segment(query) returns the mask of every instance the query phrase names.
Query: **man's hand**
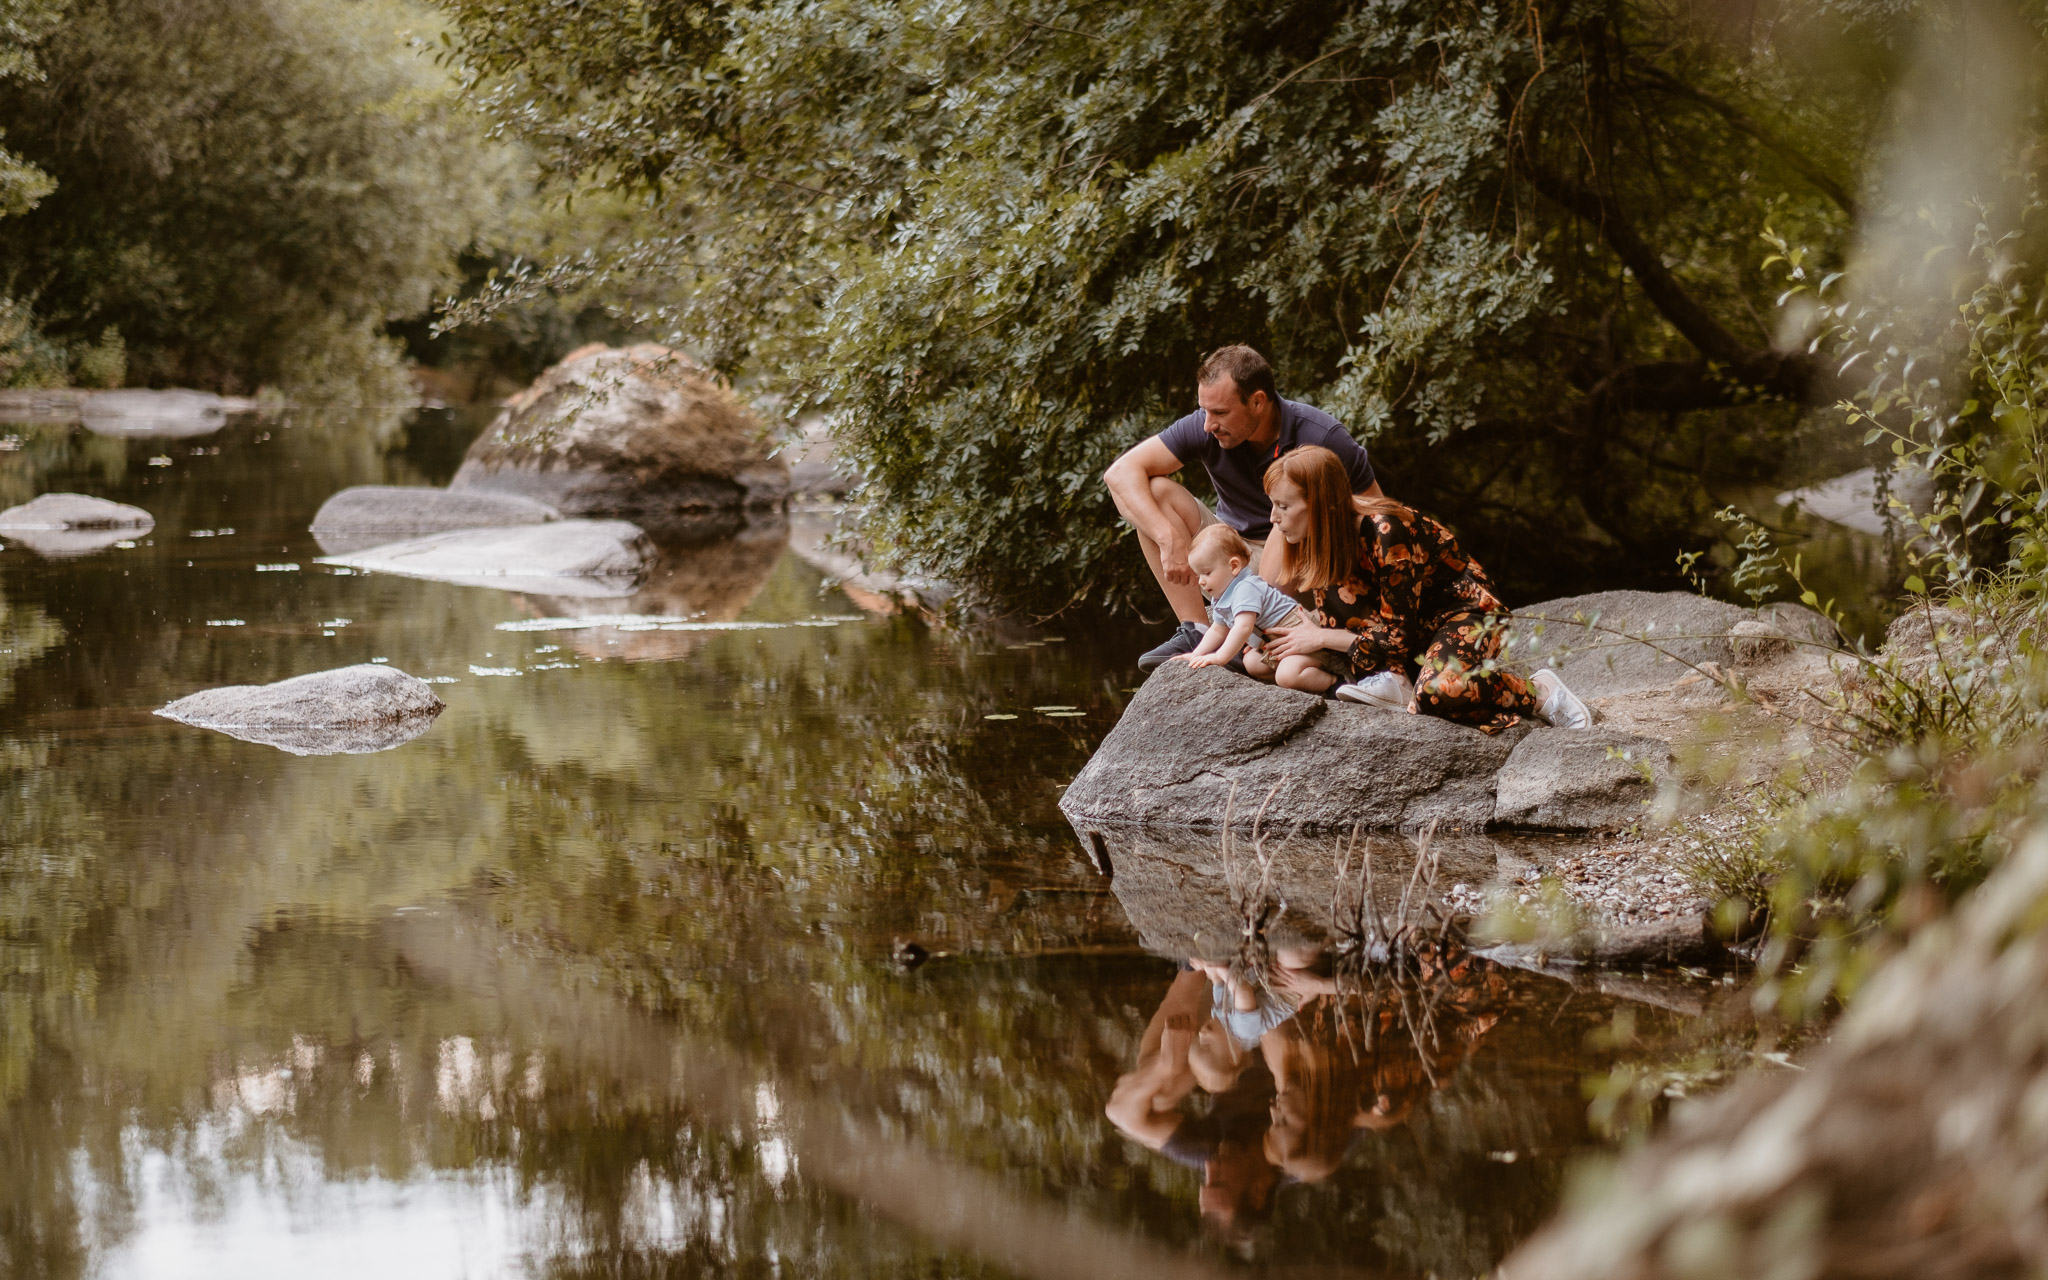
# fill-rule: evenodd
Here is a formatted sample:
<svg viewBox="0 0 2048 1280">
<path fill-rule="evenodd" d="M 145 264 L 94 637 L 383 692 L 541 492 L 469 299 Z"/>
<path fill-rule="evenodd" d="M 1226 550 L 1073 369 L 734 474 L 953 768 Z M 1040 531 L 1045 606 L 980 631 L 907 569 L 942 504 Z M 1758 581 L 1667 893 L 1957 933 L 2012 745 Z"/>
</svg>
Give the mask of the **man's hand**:
<svg viewBox="0 0 2048 1280">
<path fill-rule="evenodd" d="M 1190 584 L 1197 579 L 1188 559 L 1190 544 L 1175 536 L 1159 544 L 1162 568 L 1168 580 L 1176 584 Z"/>
</svg>

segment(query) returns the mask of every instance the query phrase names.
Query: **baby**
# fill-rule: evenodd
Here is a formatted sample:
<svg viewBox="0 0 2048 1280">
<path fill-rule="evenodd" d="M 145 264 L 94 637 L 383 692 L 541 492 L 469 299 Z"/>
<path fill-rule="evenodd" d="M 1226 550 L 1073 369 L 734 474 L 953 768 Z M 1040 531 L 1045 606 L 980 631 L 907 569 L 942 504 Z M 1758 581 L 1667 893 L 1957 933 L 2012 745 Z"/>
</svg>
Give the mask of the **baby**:
<svg viewBox="0 0 2048 1280">
<path fill-rule="evenodd" d="M 1297 601 L 1262 579 L 1252 567 L 1250 549 L 1236 530 L 1222 523 L 1202 527 L 1193 540 L 1188 560 L 1209 603 L 1210 627 L 1194 651 L 1176 658 L 1197 667 L 1223 665 L 1242 655 L 1245 672 L 1259 679 L 1273 682 L 1277 667 L 1264 656 L 1263 645 L 1271 628 L 1298 625 L 1306 620 Z M 1290 657 L 1286 662 L 1307 661 Z"/>
</svg>

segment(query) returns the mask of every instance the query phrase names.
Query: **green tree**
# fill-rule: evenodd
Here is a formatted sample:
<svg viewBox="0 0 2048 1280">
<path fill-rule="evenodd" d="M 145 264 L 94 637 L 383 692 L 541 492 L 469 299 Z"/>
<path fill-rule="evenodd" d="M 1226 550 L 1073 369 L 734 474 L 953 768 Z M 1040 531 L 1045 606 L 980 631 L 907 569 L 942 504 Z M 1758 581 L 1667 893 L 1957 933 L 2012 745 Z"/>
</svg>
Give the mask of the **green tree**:
<svg viewBox="0 0 2048 1280">
<path fill-rule="evenodd" d="M 33 211 L 0 224 L 0 290 L 33 303 L 42 332 L 75 348 L 83 376 L 108 378 L 111 328 L 124 343 L 128 379 L 140 383 L 187 383 L 245 392 L 263 383 L 382 396 L 404 390 L 396 347 L 381 334 L 388 320 L 421 312 L 453 282 L 454 257 L 495 213 L 509 173 L 507 153 L 485 144 L 481 124 L 461 111 L 447 76 L 408 45 L 407 30 L 432 27 L 434 16 L 394 0 L 319 5 L 291 0 L 81 0 L 36 52 L 42 75 L 0 80 L 0 122 L 12 147 L 56 182 Z"/>
<path fill-rule="evenodd" d="M 1116 453 L 1192 406 L 1191 372 L 1202 350 L 1239 339 L 1269 350 L 1290 393 L 1336 411 L 1374 442 L 1394 493 L 1450 515 L 1514 585 L 1531 592 L 1597 570 L 1616 583 L 1659 580 L 1711 509 L 1708 484 L 1774 471 L 1813 375 L 1797 333 L 1779 333 L 1756 239 L 1765 224 L 1836 253 L 1857 207 L 1851 191 L 1902 16 L 1826 20 L 1767 5 L 1752 29 L 1731 31 L 1648 4 L 1268 4 L 841 0 L 703 5 L 668 0 L 602 12 L 562 0 L 448 0 L 478 101 L 538 147 L 558 182 L 641 192 L 663 232 L 500 284 L 499 301 L 568 278 L 626 283 L 664 272 L 686 284 L 687 300 L 648 312 L 736 373 L 752 373 L 838 413 L 842 440 L 867 474 L 867 534 L 915 566 L 1041 607 L 1117 591 L 1134 570 L 1097 477 Z"/>
</svg>

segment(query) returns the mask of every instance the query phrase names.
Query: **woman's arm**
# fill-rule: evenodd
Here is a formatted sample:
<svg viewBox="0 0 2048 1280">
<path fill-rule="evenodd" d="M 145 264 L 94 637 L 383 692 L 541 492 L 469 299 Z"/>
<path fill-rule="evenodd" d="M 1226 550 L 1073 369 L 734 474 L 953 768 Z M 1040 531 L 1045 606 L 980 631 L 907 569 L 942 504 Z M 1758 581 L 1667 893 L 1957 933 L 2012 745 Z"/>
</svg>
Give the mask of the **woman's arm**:
<svg viewBox="0 0 2048 1280">
<path fill-rule="evenodd" d="M 1267 656 L 1273 660 L 1291 656 L 1305 656 L 1324 650 L 1349 651 L 1358 638 L 1356 634 L 1346 629 L 1303 624 L 1287 628 L 1276 628 L 1269 632 L 1270 642 L 1266 647 Z"/>
</svg>

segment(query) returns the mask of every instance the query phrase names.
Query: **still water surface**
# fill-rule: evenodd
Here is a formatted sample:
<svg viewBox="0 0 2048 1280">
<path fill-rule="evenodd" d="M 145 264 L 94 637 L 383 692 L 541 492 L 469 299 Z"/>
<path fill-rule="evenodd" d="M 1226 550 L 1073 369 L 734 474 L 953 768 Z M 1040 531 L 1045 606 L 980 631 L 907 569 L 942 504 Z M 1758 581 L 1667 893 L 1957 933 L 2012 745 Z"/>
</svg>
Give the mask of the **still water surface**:
<svg viewBox="0 0 2048 1280">
<path fill-rule="evenodd" d="M 265 1276 L 1202 1274 L 1218 1270 L 1452 1276 L 1482 1273 L 1554 1208 L 1570 1157 L 1589 1146 L 1582 1082 L 1611 1061 L 1595 1044 L 1615 1005 L 1547 978 L 1490 973 L 1443 1008 L 1444 1045 L 1332 1075 L 1345 1094 L 1327 1160 L 1268 1160 L 1277 1086 L 1374 1016 L 1329 1004 L 1288 1031 L 1292 1047 L 1173 1104 L 1190 1125 L 1168 1154 L 1125 1136 L 1104 1115 L 1114 1089 L 1158 1043 L 1191 979 L 1151 954 L 1058 815 L 1056 799 L 1128 698 L 1140 635 L 1096 628 L 968 637 L 863 612 L 787 549 L 779 521 L 670 547 L 648 588 L 607 612 L 782 625 L 725 631 L 550 627 L 591 604 L 332 570 L 305 529 L 322 500 L 351 483 L 445 483 L 477 423 L 424 413 L 243 420 L 198 440 L 108 439 L 65 425 L 0 427 L 0 508 L 51 490 L 96 494 L 148 508 L 158 524 L 134 545 L 53 561 L 10 541 L 0 556 L 0 1265 L 8 1275 Z M 150 710 L 191 691 L 379 660 L 434 680 L 449 709 L 418 740 L 376 755 L 303 757 L 155 718 Z M 934 954 L 914 971 L 895 962 L 899 938 Z"/>
</svg>

